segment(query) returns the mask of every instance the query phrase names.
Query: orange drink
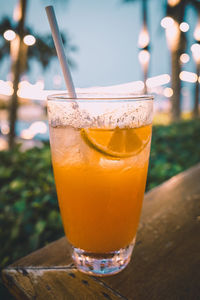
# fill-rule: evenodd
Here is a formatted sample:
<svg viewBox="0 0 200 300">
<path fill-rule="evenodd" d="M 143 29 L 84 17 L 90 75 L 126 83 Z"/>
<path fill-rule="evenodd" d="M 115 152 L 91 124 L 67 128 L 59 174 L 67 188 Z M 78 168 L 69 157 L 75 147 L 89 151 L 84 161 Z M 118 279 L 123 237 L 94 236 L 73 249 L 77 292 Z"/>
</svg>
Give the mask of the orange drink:
<svg viewBox="0 0 200 300">
<path fill-rule="evenodd" d="M 79 269 L 84 272 L 102 276 L 119 272 L 129 262 L 135 239 L 140 216 L 147 175 L 151 138 L 152 97 L 138 101 L 131 98 L 126 102 L 123 98 L 118 101 L 116 107 L 111 102 L 100 99 L 88 99 L 77 100 L 77 105 L 72 101 L 65 99 L 58 101 L 53 97 L 48 102 L 50 126 L 50 136 L 52 160 L 60 211 L 66 236 L 74 249 L 73 257 Z M 95 114 L 91 106 L 100 106 L 100 114 L 95 108 Z M 142 113 L 137 112 L 139 102 Z M 116 117 L 111 121 L 112 114 Z M 129 120 L 124 121 L 125 117 Z"/>
</svg>

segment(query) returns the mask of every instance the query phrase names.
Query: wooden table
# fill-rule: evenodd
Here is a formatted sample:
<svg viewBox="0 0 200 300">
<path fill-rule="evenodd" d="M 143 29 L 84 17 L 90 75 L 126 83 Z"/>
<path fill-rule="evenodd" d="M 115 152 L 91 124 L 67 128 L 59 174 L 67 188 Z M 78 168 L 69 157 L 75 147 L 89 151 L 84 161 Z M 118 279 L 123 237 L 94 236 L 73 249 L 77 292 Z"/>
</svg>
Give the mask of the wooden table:
<svg viewBox="0 0 200 300">
<path fill-rule="evenodd" d="M 3 270 L 3 281 L 12 294 L 18 299 L 33 299 L 42 300 L 61 299 L 89 300 L 96 299 L 115 300 L 123 299 L 144 300 L 148 299 L 165 300 L 182 299 L 193 300 L 200 299 L 200 164 L 170 179 L 170 180 L 149 192 L 145 196 L 142 216 L 133 257 L 128 267 L 117 275 L 104 278 L 87 276 L 78 271 L 71 260 L 69 246 L 65 238 L 60 239 L 16 262 Z"/>
</svg>

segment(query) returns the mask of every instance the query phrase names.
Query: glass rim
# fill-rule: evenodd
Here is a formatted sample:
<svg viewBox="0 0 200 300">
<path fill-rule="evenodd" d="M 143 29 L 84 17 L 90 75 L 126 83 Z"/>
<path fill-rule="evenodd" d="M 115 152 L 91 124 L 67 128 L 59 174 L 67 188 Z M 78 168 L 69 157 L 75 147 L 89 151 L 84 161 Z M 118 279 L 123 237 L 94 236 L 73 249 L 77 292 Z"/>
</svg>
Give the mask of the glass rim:
<svg viewBox="0 0 200 300">
<path fill-rule="evenodd" d="M 98 93 L 91 92 L 93 93 L 84 92 L 86 93 L 77 93 L 78 97 L 76 98 L 72 97 L 68 97 L 68 94 L 66 93 L 52 94 L 47 96 L 47 101 L 51 101 L 62 102 L 60 101 L 67 102 L 77 102 L 75 101 L 82 102 L 98 102 L 102 101 L 111 102 L 122 102 L 143 101 L 153 101 L 154 99 L 154 95 L 146 95 L 139 94 L 139 95 L 128 93 L 101 93 L 96 92 Z M 89 97 L 82 97 L 85 95 L 89 95 Z"/>
</svg>

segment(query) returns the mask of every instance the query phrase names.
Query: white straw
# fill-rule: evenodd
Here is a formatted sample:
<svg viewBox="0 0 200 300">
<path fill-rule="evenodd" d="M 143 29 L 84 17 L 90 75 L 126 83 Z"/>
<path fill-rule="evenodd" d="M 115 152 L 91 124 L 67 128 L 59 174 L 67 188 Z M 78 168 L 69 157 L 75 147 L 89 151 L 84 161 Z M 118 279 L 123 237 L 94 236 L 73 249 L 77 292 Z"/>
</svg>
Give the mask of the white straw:
<svg viewBox="0 0 200 300">
<path fill-rule="evenodd" d="M 53 38 L 57 53 L 60 63 L 64 77 L 65 81 L 68 91 L 70 98 L 77 98 L 75 90 L 70 71 L 68 66 L 63 44 L 60 32 L 58 26 L 53 6 L 48 6 L 44 9 L 46 9 L 46 11 L 48 19 L 50 25 Z"/>
</svg>

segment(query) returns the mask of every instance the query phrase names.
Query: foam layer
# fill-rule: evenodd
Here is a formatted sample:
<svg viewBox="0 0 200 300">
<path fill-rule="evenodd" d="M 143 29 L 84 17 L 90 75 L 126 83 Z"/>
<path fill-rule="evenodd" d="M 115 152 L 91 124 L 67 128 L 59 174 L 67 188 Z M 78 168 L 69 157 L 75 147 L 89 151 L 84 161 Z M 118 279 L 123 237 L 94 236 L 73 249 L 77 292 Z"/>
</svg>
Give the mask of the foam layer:
<svg viewBox="0 0 200 300">
<path fill-rule="evenodd" d="M 65 99 L 53 100 L 48 100 L 48 110 L 49 122 L 50 126 L 55 127 L 62 127 L 71 126 L 75 128 L 101 128 L 112 129 L 117 127 L 122 128 L 126 127 L 131 128 L 139 127 L 150 124 L 152 123 L 153 107 L 153 103 L 152 99 L 148 100 L 148 99 L 139 101 L 135 99 L 134 100 L 128 99 L 121 99 L 116 101 L 112 99 L 83 99 L 74 101 Z"/>
</svg>

